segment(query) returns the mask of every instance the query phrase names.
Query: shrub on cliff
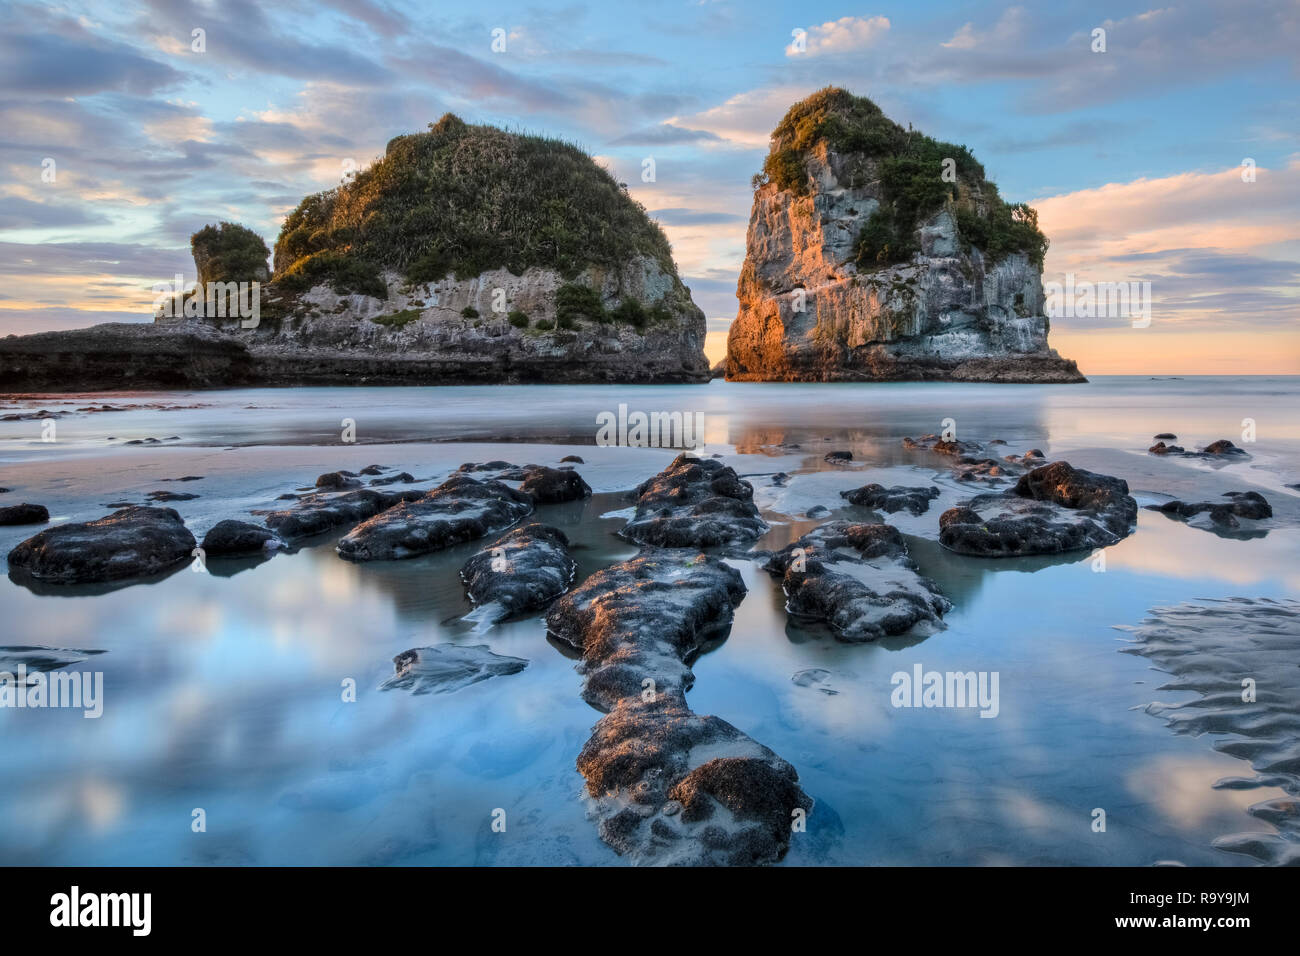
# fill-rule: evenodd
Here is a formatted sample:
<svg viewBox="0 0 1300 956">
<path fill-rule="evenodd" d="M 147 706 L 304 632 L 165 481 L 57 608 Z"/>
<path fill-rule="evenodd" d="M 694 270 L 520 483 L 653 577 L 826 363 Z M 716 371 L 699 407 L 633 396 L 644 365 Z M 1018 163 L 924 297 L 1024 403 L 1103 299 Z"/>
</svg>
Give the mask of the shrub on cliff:
<svg viewBox="0 0 1300 956">
<path fill-rule="evenodd" d="M 385 156 L 337 188 L 308 197 L 287 217 L 275 247 L 275 278 L 299 285 L 327 280 L 341 291 L 374 291 L 382 269 L 396 270 L 412 282 L 434 281 L 450 275 L 465 279 L 502 266 L 517 274 L 532 266 L 554 268 L 570 279 L 589 266 L 618 266 L 637 255 L 651 256 L 670 274 L 676 274 L 666 236 L 616 180 L 577 147 L 556 139 L 512 133 L 488 126 L 469 125 L 449 113 L 423 133 L 399 136 L 388 143 Z"/>
<path fill-rule="evenodd" d="M 224 221 L 216 226 L 209 224 L 191 235 L 190 243 L 200 283 L 227 282 L 266 281 L 269 276 L 267 260 L 270 253 L 263 239 L 253 231 L 239 224 Z"/>
<path fill-rule="evenodd" d="M 808 195 L 812 185 L 806 162 L 811 151 L 821 143 L 849 160 L 850 185 L 858 187 L 879 181 L 881 208 L 865 223 L 857 246 L 857 263 L 864 269 L 908 260 L 917 250 L 916 231 L 922 222 L 951 202 L 962 241 L 997 260 L 1013 252 L 1023 252 L 1041 268 L 1048 241 L 1037 227 L 1037 215 L 1029 206 L 1004 202 L 967 146 L 939 141 L 893 122 L 871 100 L 828 86 L 792 106 L 773 132 L 771 146 L 762 172 L 753 178 L 756 189 L 769 183 L 798 195 Z M 942 176 L 945 160 L 952 160 L 956 182 L 946 182 Z"/>
</svg>

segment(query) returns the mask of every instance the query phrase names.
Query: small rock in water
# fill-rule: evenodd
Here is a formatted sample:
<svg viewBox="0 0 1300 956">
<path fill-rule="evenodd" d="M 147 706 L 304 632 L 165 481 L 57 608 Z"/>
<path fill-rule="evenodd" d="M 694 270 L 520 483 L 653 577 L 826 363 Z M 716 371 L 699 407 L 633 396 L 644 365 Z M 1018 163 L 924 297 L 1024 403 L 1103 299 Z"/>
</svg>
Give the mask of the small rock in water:
<svg viewBox="0 0 1300 956">
<path fill-rule="evenodd" d="M 446 643 L 433 646 L 413 648 L 394 657 L 395 673 L 380 685 L 381 690 L 405 689 L 416 695 L 448 693 L 493 677 L 515 674 L 525 669 L 529 662 L 524 659 L 494 654 L 487 645 L 462 645 Z"/>
<path fill-rule="evenodd" d="M 841 492 L 841 496 L 853 504 L 888 513 L 895 513 L 901 510 L 905 510 L 914 515 L 920 515 L 927 511 L 932 500 L 939 497 L 941 491 L 936 487 L 915 487 L 897 486 L 886 488 L 879 484 L 872 483 L 854 490 Z"/>
<path fill-rule="evenodd" d="M 1137 507 L 1124 480 L 1077 469 L 1064 462 L 1055 462 L 1023 475 L 1014 488 L 1002 494 L 979 495 L 948 510 L 940 518 L 940 543 L 958 553 L 996 557 L 1048 554 L 1110 546 L 1130 534 L 1136 525 Z"/>
<path fill-rule="evenodd" d="M 733 469 L 714 459 L 700 459 L 682 454 L 661 473 L 637 487 L 638 499 L 634 516 L 622 530 L 622 536 L 638 543 L 663 547 L 708 547 L 754 540 L 769 529 L 753 503 L 753 486 L 738 477 Z"/>
<path fill-rule="evenodd" d="M 150 500 L 156 502 L 185 501 L 199 498 L 200 496 L 196 494 L 174 492 L 163 490 L 159 490 L 148 493 L 146 497 Z"/>
<path fill-rule="evenodd" d="M 1172 433 L 1164 432 L 1165 433 L 1160 433 L 1153 436 L 1153 440 L 1158 441 L 1177 441 L 1177 435 Z"/>
<path fill-rule="evenodd" d="M 46 507 L 28 503 L 23 503 L 17 505 L 0 507 L 0 526 L 8 526 L 41 523 L 47 522 L 50 516 Z"/>
<path fill-rule="evenodd" d="M 1217 502 L 1203 502 L 1191 503 L 1175 500 L 1159 505 L 1147 505 L 1146 509 L 1160 512 L 1173 517 L 1188 519 L 1207 512 L 1209 519 L 1214 525 L 1232 529 L 1238 528 L 1240 524 L 1237 519 L 1262 520 L 1273 516 L 1272 507 L 1259 492 L 1225 492 L 1223 496 L 1232 499 L 1231 503 Z"/>
<path fill-rule="evenodd" d="M 512 531 L 469 558 L 460 572 L 471 601 L 478 605 L 496 604 L 501 612 L 498 619 L 546 607 L 567 589 L 576 571 L 576 564 L 568 552 L 569 541 L 561 530 L 534 522 Z"/>
<path fill-rule="evenodd" d="M 1182 446 L 1174 445 L 1167 445 L 1164 441 L 1160 441 L 1148 449 L 1148 453 L 1156 455 L 1179 454 L 1184 454 L 1185 450 Z"/>
<path fill-rule="evenodd" d="M 263 527 L 234 519 L 226 519 L 219 522 L 208 531 L 202 542 L 201 546 L 207 556 L 220 556 L 263 553 L 283 547 L 283 543 L 275 534 Z"/>
<path fill-rule="evenodd" d="M 322 490 L 344 490 L 358 487 L 362 484 L 357 478 L 349 473 L 338 471 L 339 472 L 326 473 L 318 476 L 315 482 L 315 488 Z"/>
<path fill-rule="evenodd" d="M 380 486 L 386 486 L 395 483 L 412 483 L 417 480 L 410 473 L 404 472 L 385 477 L 373 478 L 368 484 L 373 487 Z"/>
<path fill-rule="evenodd" d="M 905 632 L 923 622 L 935 626 L 951 606 L 933 583 L 918 573 L 900 533 L 890 525 L 837 521 L 821 526 L 772 556 L 764 567 L 771 574 L 781 578 L 791 616 L 826 623 L 838 640 L 855 644 Z"/>
<path fill-rule="evenodd" d="M 161 573 L 189 559 L 197 542 L 174 509 L 147 507 L 127 507 L 97 521 L 61 525 L 45 530 L 19 544 L 8 554 L 10 568 L 21 570 L 42 581 L 62 584 L 103 582 Z"/>
<path fill-rule="evenodd" d="M 838 695 L 837 691 L 828 686 L 831 675 L 829 670 L 822 668 L 806 668 L 795 673 L 790 679 L 798 686 L 814 688 L 828 695 Z"/>
<path fill-rule="evenodd" d="M 840 463 L 854 460 L 851 451 L 840 451 L 834 451 L 829 453 L 824 456 L 824 461 L 831 463 Z"/>
<path fill-rule="evenodd" d="M 502 460 L 495 460 L 490 462 L 480 463 L 467 462 L 461 465 L 457 470 L 461 472 L 492 471 L 501 471 L 515 467 L 509 462 Z"/>
<path fill-rule="evenodd" d="M 359 475 L 364 476 L 376 476 L 382 474 L 383 471 L 387 470 L 387 466 L 373 464 L 365 467 L 360 470 Z"/>
<path fill-rule="evenodd" d="M 299 504 L 289 509 L 272 512 L 265 517 L 265 524 L 286 540 L 311 536 L 348 524 L 360 522 L 400 503 L 423 497 L 424 493 L 416 490 L 396 492 L 387 492 L 365 489 L 336 496 L 314 495 L 297 499 Z"/>
<path fill-rule="evenodd" d="M 585 463 L 583 457 L 576 455 L 567 455 L 559 460 L 563 463 L 567 462 L 572 463 L 581 464 Z"/>
<path fill-rule="evenodd" d="M 593 491 L 575 471 L 567 469 L 554 469 L 543 466 L 532 466 L 525 469 L 524 476 L 519 490 L 528 495 L 538 504 L 547 504 L 567 502 L 589 497 Z"/>
<path fill-rule="evenodd" d="M 362 522 L 338 542 L 337 551 L 343 557 L 356 561 L 405 559 L 438 550 L 504 529 L 533 511 L 533 502 L 530 497 L 496 480 L 481 481 L 458 473 L 422 497 L 396 505 Z"/>
<path fill-rule="evenodd" d="M 815 505 L 806 512 L 805 516 L 809 518 L 819 518 L 824 517 L 830 514 L 830 510 L 825 505 Z"/>
</svg>

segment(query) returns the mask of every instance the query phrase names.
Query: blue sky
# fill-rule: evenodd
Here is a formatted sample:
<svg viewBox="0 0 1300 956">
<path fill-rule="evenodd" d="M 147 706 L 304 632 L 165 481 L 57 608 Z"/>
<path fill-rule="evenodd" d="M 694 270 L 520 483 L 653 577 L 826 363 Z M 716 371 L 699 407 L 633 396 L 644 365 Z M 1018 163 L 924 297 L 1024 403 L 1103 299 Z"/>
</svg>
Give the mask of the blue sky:
<svg viewBox="0 0 1300 956">
<path fill-rule="evenodd" d="M 1095 281 L 1150 280 L 1156 320 L 1140 334 L 1123 320 L 1056 320 L 1052 343 L 1092 371 L 1300 371 L 1300 4 L 1279 0 L 1173 3 L 947 3 L 607 2 L 599 4 L 418 3 L 401 0 L 328 0 L 280 3 L 158 1 L 143 3 L 1 4 L 5 25 L 0 51 L 0 334 L 148 317 L 152 284 L 192 271 L 187 236 L 208 221 L 241 220 L 273 243 L 282 217 L 306 194 L 336 184 L 348 164 L 371 162 L 393 135 L 421 129 L 444 114 L 572 139 L 610 167 L 667 230 L 683 277 L 710 318 L 715 353 L 731 317 L 751 200 L 750 178 L 761 166 L 769 131 L 792 101 L 829 84 L 874 98 L 896 121 L 971 147 L 1008 199 L 1035 203 L 1051 241 L 1046 280 L 1070 271 Z M 655 158 L 656 182 L 640 182 L 644 158 Z M 1256 182 L 1240 181 L 1245 157 L 1257 164 Z M 1093 29 L 1106 30 L 1106 52 L 1091 50 Z M 205 51 L 191 48 L 194 29 L 205 30 Z M 791 49 L 795 29 L 805 30 L 805 50 Z M 496 29 L 505 31 L 505 51 L 491 49 Z M 46 159 L 55 162 L 54 182 L 41 179 Z"/>
</svg>

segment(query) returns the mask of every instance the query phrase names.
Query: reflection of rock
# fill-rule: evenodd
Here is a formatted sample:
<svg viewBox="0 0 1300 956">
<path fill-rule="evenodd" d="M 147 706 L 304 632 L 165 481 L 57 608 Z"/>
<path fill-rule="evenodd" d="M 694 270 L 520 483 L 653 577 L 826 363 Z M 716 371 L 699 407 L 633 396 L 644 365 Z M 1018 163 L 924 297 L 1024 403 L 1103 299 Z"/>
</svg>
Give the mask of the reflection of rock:
<svg viewBox="0 0 1300 956">
<path fill-rule="evenodd" d="M 934 584 L 918 573 L 900 533 L 890 525 L 840 521 L 824 524 L 775 554 L 765 566 L 769 573 L 781 577 L 788 612 L 794 617 L 827 623 L 837 640 L 856 643 L 905 632 L 921 623 L 936 624 L 951 606 Z"/>
<path fill-rule="evenodd" d="M 913 487 L 897 486 L 886 488 L 879 484 L 872 483 L 854 490 L 841 492 L 841 496 L 853 504 L 892 514 L 904 509 L 913 515 L 919 515 L 928 510 L 931 501 L 940 496 L 938 487 Z"/>
<path fill-rule="evenodd" d="M 0 646 L 0 674 L 15 675 L 20 668 L 31 674 L 38 672 L 49 672 L 82 662 L 89 657 L 106 652 L 98 649 L 75 649 L 25 645 Z"/>
<path fill-rule="evenodd" d="M 338 542 L 337 549 L 340 556 L 357 561 L 402 559 L 424 554 L 475 539 L 510 526 L 533 510 L 532 499 L 496 480 L 480 481 L 462 474 L 456 474 L 421 498 L 400 503 L 362 522 Z"/>
<path fill-rule="evenodd" d="M 1052 553 L 1109 546 L 1130 534 L 1136 522 L 1137 502 L 1129 496 L 1127 483 L 1121 479 L 1072 468 L 1067 462 L 1059 462 L 1038 468 L 1021 477 L 1014 488 L 1003 494 L 981 494 L 946 511 L 940 518 L 940 542 L 955 552 L 994 557 Z"/>
<path fill-rule="evenodd" d="M 226 519 L 219 522 L 208 531 L 200 545 L 207 556 L 220 556 L 258 554 L 275 550 L 283 547 L 283 543 L 274 533 L 263 527 L 246 522 L 230 519 Z"/>
<path fill-rule="evenodd" d="M 1191 503 L 1175 500 L 1159 505 L 1147 505 L 1147 510 L 1158 511 L 1174 518 L 1190 519 L 1207 512 L 1209 521 L 1216 526 L 1228 529 L 1236 529 L 1240 527 L 1239 519 L 1260 520 L 1273 517 L 1273 511 L 1266 499 L 1257 491 L 1223 493 L 1231 502 L 1203 502 Z"/>
<path fill-rule="evenodd" d="M 533 523 L 510 532 L 470 558 L 460 571 L 470 598 L 476 605 L 496 605 L 496 619 L 544 608 L 566 590 L 576 571 L 576 564 L 568 552 L 569 541 L 562 531 L 549 526 Z"/>
<path fill-rule="evenodd" d="M 0 508 L 0 526 L 10 526 L 28 524 L 43 523 L 49 521 L 49 511 L 43 506 L 27 503 L 15 505 Z"/>
<path fill-rule="evenodd" d="M 416 500 L 424 496 L 425 492 L 419 491 L 383 492 L 370 489 L 364 489 L 335 496 L 313 495 L 297 499 L 297 504 L 290 509 L 271 512 L 265 518 L 266 525 L 287 540 L 306 537 L 365 520 L 404 501 Z"/>
<path fill-rule="evenodd" d="M 828 686 L 831 676 L 831 672 L 823 668 L 806 668 L 797 672 L 791 677 L 791 681 L 797 685 L 803 687 L 814 688 L 829 696 L 836 696 L 839 692 Z"/>
<path fill-rule="evenodd" d="M 174 508 L 128 507 L 95 521 L 62 525 L 45 530 L 19 544 L 8 554 L 9 568 L 20 570 L 41 581 L 64 584 L 112 581 L 154 574 L 170 569 L 191 557 L 196 541 Z"/>
<path fill-rule="evenodd" d="M 661 473 L 637 487 L 638 500 L 635 514 L 622 531 L 623 536 L 638 543 L 663 547 L 706 547 L 754 540 L 768 529 L 753 502 L 753 486 L 738 477 L 733 469 L 714 459 L 698 459 L 683 453 Z"/>
<path fill-rule="evenodd" d="M 1255 805 L 1248 812 L 1274 825 L 1280 833 L 1255 832 L 1225 835 L 1214 841 L 1214 846 L 1274 865 L 1300 865 L 1300 813 L 1296 813 L 1300 788 L 1300 698 L 1300 601 L 1237 597 L 1153 608 L 1139 625 L 1118 627 L 1131 633 L 1135 643 L 1122 651 L 1146 657 L 1157 669 L 1173 676 L 1161 690 L 1196 692 L 1200 697 L 1175 703 L 1149 703 L 1147 712 L 1164 719 L 1174 733 L 1192 735 L 1215 734 L 1215 750 L 1249 761 L 1258 776 L 1236 782 L 1237 787 L 1281 787 L 1292 799 Z"/>
<path fill-rule="evenodd" d="M 405 689 L 416 695 L 448 693 L 493 677 L 515 674 L 526 668 L 528 660 L 494 654 L 487 645 L 461 645 L 446 643 L 434 646 L 414 648 L 403 652 L 394 658 L 395 674 L 380 685 L 381 690 Z"/>
<path fill-rule="evenodd" d="M 694 679 L 688 663 L 707 642 L 727 633 L 734 608 L 746 592 L 738 572 L 718 560 L 689 550 L 650 550 L 595 574 L 555 604 L 547 618 L 552 635 L 582 652 L 583 698 L 606 712 L 577 760 L 598 814 L 601 839 L 637 863 L 718 864 L 748 865 L 778 860 L 788 847 L 794 816 L 812 808 L 791 765 L 723 720 L 690 712 L 684 694 Z"/>
</svg>

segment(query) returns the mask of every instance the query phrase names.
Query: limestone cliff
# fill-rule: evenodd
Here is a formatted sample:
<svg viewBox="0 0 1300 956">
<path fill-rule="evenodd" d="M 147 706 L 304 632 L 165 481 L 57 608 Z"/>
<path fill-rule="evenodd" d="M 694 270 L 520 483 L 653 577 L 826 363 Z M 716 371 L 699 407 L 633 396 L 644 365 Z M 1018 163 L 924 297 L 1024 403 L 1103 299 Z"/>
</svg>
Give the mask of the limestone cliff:
<svg viewBox="0 0 1300 956">
<path fill-rule="evenodd" d="M 1085 382 L 1076 365 L 1049 348 L 1041 275 L 1045 243 L 1032 210 L 1004 203 L 966 148 L 940 143 L 892 123 L 868 100 L 829 88 L 794 106 L 775 133 L 764 173 L 758 177 L 737 293 L 741 306 L 728 338 L 727 379 L 734 380 L 856 381 L 860 380 L 941 379 L 1016 382 Z"/>
</svg>

